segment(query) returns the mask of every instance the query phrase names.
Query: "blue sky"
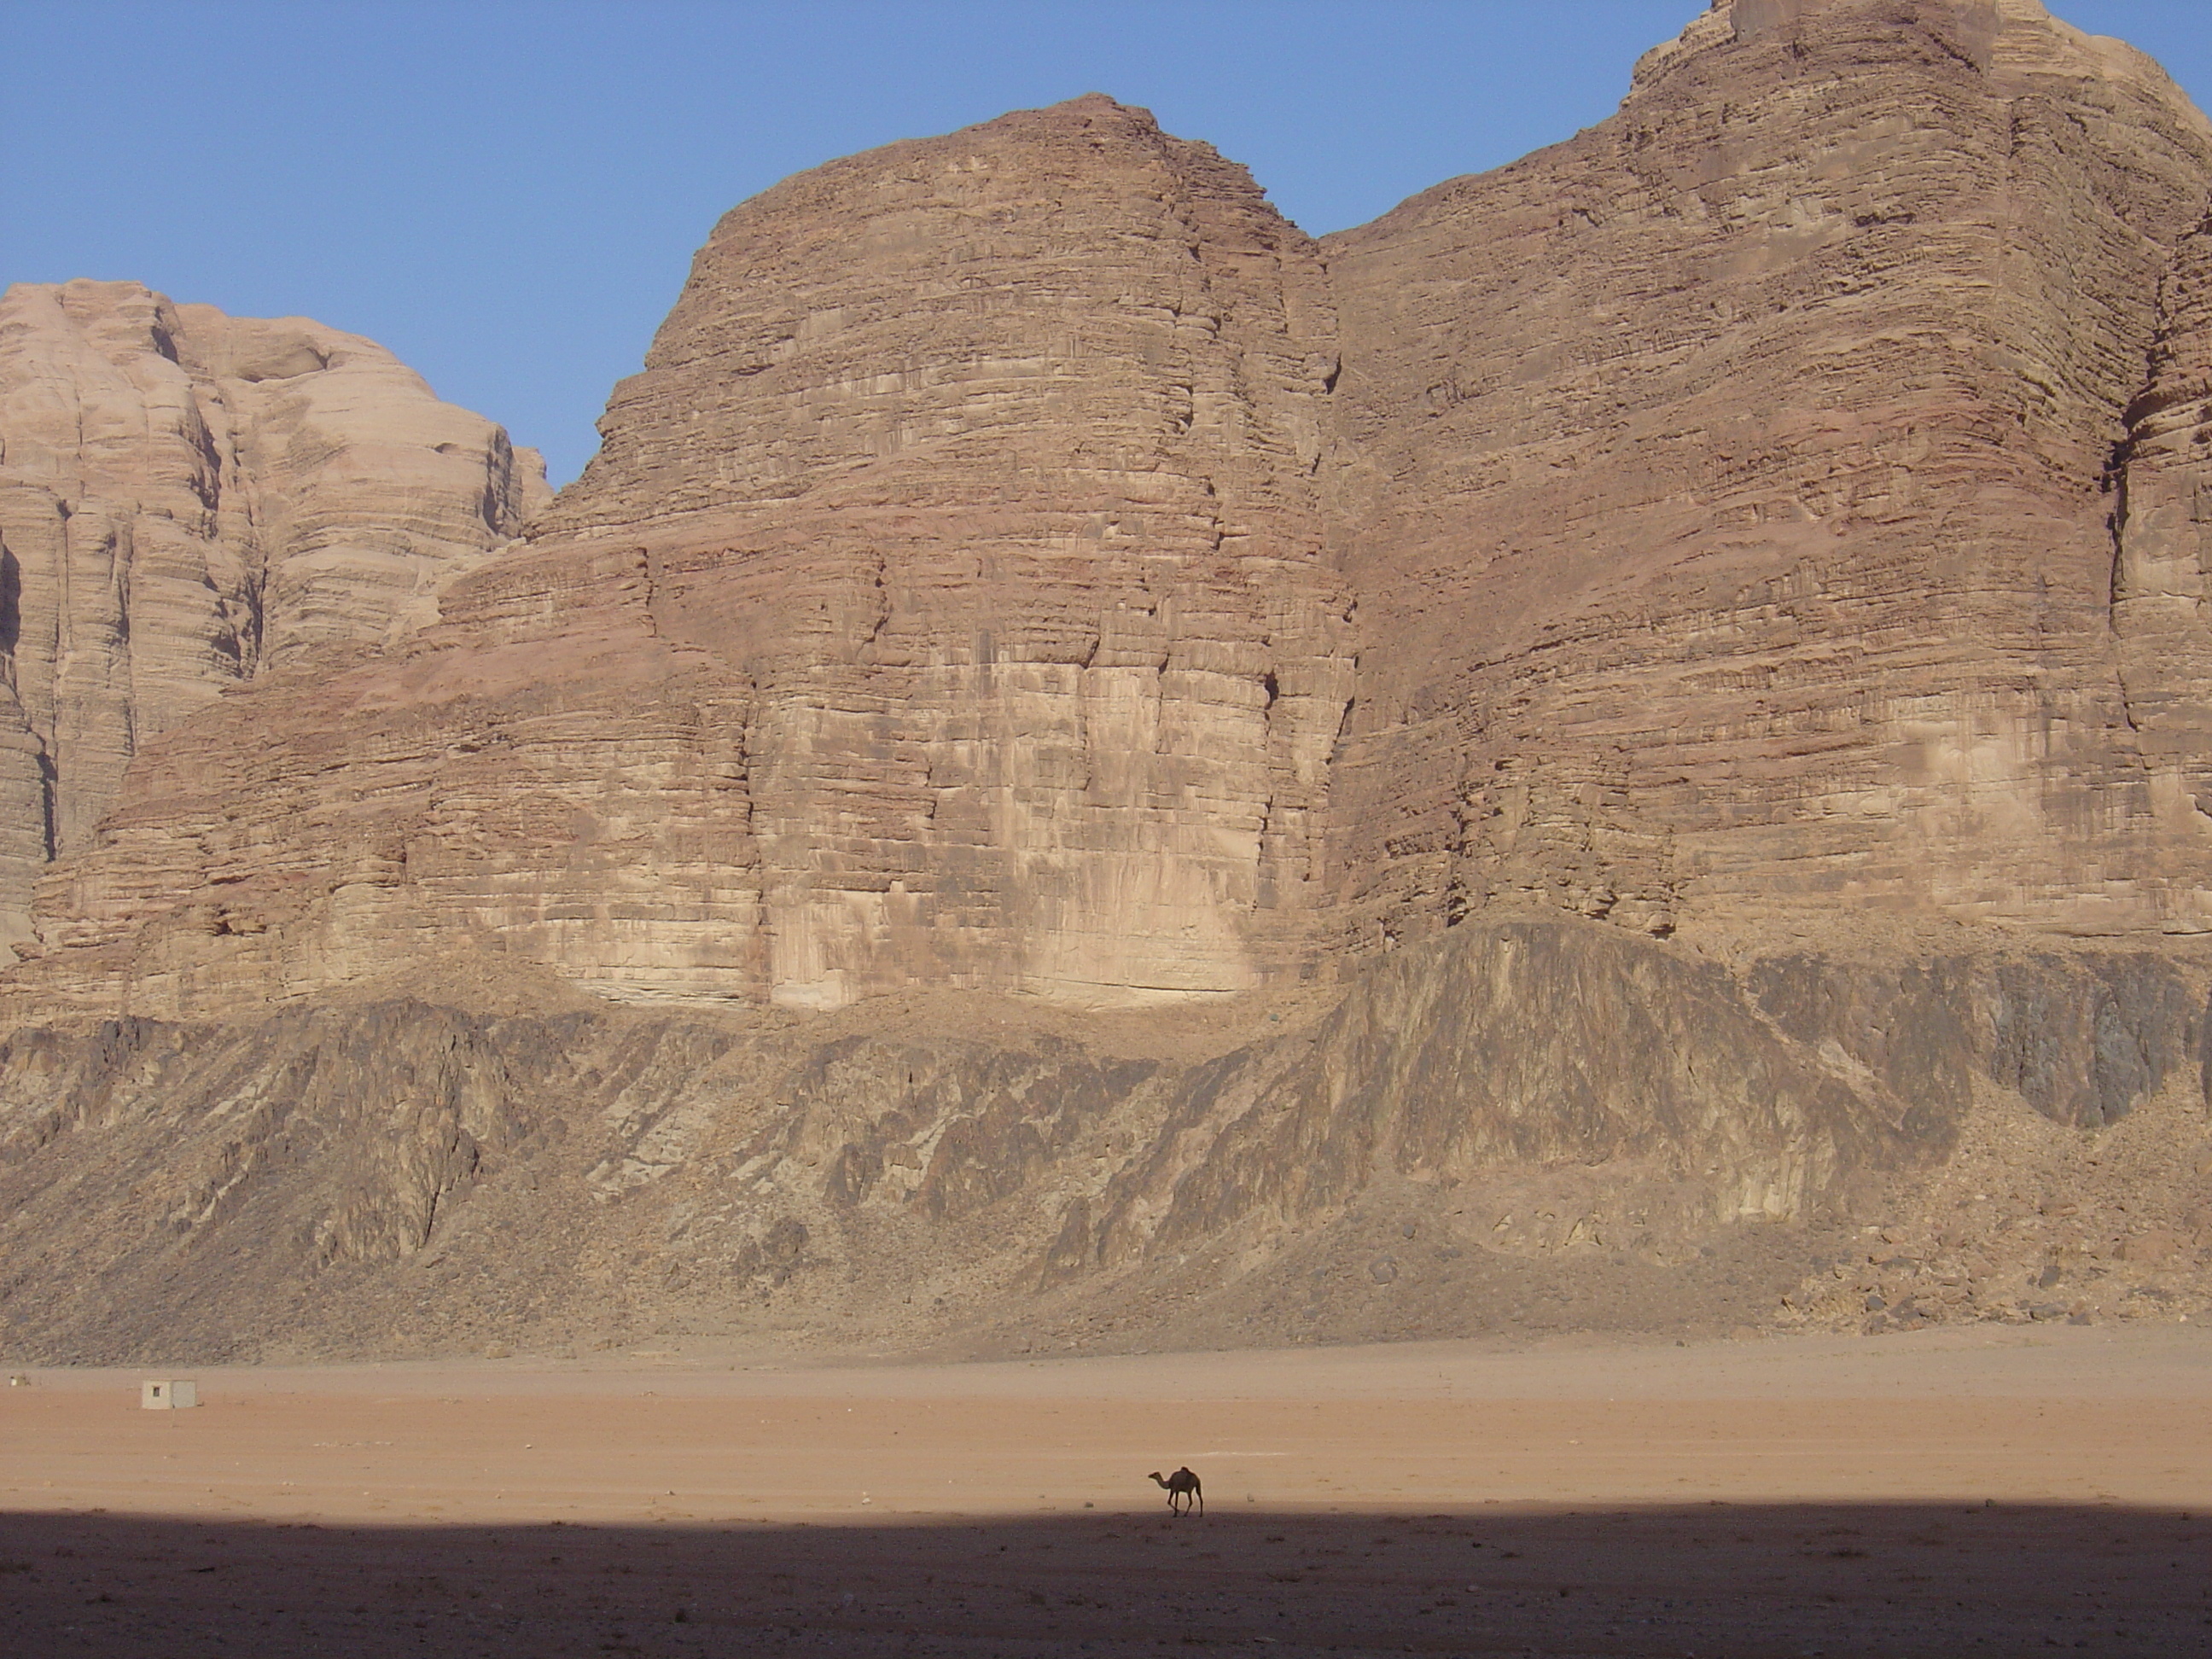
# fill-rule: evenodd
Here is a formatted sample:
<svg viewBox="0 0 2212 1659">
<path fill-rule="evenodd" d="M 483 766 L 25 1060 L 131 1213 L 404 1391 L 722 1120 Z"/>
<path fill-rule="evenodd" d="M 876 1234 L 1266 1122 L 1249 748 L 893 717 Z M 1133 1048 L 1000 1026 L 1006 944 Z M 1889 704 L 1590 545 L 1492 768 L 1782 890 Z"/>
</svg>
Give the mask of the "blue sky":
<svg viewBox="0 0 2212 1659">
<path fill-rule="evenodd" d="M 1095 90 L 1152 108 L 1170 131 L 1208 141 L 1249 167 L 1285 214 L 1316 234 L 1367 221 L 1429 184 L 1504 162 L 1610 114 L 1637 56 L 1702 10 L 1702 0 L 535 0 L 227 1 L 0 0 L 0 282 L 126 277 L 242 315 L 304 314 L 379 339 L 424 374 L 442 396 L 489 415 L 546 453 L 556 483 L 574 476 L 597 443 L 592 425 L 614 380 L 635 370 L 696 247 L 721 210 L 793 171 L 901 137 L 934 133 Z M 2205 0 L 2054 0 L 2052 9 L 2082 27 L 2125 37 L 2160 58 L 2201 103 L 2212 106 L 2212 3 Z"/>
</svg>

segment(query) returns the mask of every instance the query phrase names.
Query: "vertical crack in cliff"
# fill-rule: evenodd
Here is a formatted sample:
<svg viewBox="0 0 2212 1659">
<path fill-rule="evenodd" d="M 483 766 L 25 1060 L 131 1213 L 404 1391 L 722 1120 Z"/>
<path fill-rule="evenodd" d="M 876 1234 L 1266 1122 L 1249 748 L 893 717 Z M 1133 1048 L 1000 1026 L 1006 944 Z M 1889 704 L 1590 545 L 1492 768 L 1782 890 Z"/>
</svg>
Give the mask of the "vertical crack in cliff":
<svg viewBox="0 0 2212 1659">
<path fill-rule="evenodd" d="M 2112 444 L 2099 481 L 2100 489 L 2112 502 L 2106 521 L 2111 548 L 2106 613 L 2122 717 L 2130 732 L 2140 735 L 2143 690 L 2130 681 L 2129 605 L 2141 585 L 2130 567 L 2138 550 L 2131 544 L 2133 471 L 2144 445 L 2157 435 L 2151 426 L 2188 388 L 2173 385 L 2177 371 L 2174 343 L 2185 298 L 2179 273 L 2182 258 L 2191 242 L 2212 235 L 2212 210 L 2209 210 L 2170 249 L 2157 286 L 2142 371 L 2136 390 L 2120 413 L 2121 433 Z"/>
<path fill-rule="evenodd" d="M 2106 520 L 2111 547 L 2106 611 L 2107 629 L 2113 649 L 2114 676 L 2118 692 L 2120 714 L 2131 734 L 2139 732 L 2129 678 L 2122 611 L 2129 590 L 2126 572 L 2127 544 L 2128 470 L 2132 445 L 2132 433 L 2115 441 L 2100 482 L 2100 492 L 2109 496 L 2112 504 Z"/>
<path fill-rule="evenodd" d="M 645 628 L 650 637 L 659 638 L 660 631 L 656 611 L 658 598 L 658 584 L 653 569 L 650 549 L 641 545 L 636 550 L 642 596 L 642 616 Z"/>
<path fill-rule="evenodd" d="M 43 818 L 41 826 L 44 862 L 51 863 L 58 856 L 59 830 L 58 792 L 58 777 L 53 757 L 45 740 L 33 732 L 33 738 L 39 744 L 37 760 Z"/>
<path fill-rule="evenodd" d="M 887 562 L 881 548 L 877 548 L 873 561 L 869 598 L 872 604 L 872 611 L 864 635 L 855 646 L 854 659 L 864 662 L 870 660 L 869 654 L 890 618 L 891 606 L 886 580 Z"/>
</svg>

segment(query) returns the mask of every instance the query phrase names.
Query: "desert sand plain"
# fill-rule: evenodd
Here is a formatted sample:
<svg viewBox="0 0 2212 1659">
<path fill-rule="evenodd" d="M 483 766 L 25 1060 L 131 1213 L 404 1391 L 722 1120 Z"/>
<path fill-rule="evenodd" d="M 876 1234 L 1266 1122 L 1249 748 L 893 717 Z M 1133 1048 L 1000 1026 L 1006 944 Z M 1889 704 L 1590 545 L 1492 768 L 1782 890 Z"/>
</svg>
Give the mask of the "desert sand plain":
<svg viewBox="0 0 2212 1659">
<path fill-rule="evenodd" d="M 522 1360 L 199 1371 L 198 1410 L 142 1411 L 136 1371 L 51 1371 L 0 1393 L 0 1650 L 29 1655 L 782 1653 L 1117 1655 L 1194 1647 L 1305 1653 L 1734 1655 L 2212 1652 L 2212 1333 L 2190 1325 L 1949 1329 L 1887 1335 L 1637 1346 L 1572 1340 L 1529 1349 L 1474 1343 L 963 1364 L 858 1364 L 827 1368 L 677 1347 L 570 1364 Z M 1206 1514 L 1172 1519 L 1146 1473 L 1186 1462 L 1204 1478 Z"/>
</svg>

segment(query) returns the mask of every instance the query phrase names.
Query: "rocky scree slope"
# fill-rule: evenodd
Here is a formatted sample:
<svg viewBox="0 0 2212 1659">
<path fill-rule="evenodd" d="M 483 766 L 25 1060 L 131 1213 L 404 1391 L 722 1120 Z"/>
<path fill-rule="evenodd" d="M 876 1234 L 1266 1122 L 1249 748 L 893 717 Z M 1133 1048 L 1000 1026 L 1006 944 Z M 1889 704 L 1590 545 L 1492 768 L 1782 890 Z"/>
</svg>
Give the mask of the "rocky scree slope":
<svg viewBox="0 0 2212 1659">
<path fill-rule="evenodd" d="M 2199 1255 L 2207 1027 L 2203 994 L 2161 957 L 1960 957 L 1929 971 L 1796 963 L 1748 976 L 1594 922 L 1470 922 L 1378 963 L 1347 995 L 1123 1018 L 1058 1015 L 1030 998 L 892 999 L 833 1015 L 624 1009 L 484 962 L 467 987 L 400 981 L 250 1021 L 190 1024 L 139 1018 L 15 1030 L 0 1047 L 0 1304 L 9 1353 L 45 1363 L 592 1349 L 670 1343 L 752 1352 L 1007 1352 L 1608 1330 L 1717 1333 L 1771 1322 L 1829 1325 L 1900 1322 L 2160 1313 L 2203 1304 Z M 2124 1114 L 2121 1147 L 2103 1217 L 2082 1215 L 2084 1121 Z M 1887 1048 L 1863 1048 L 1870 1004 L 1881 1006 Z M 1970 1263 L 1953 1261 L 1965 1217 L 1979 1216 Z M 1945 1207 L 1966 1158 L 1978 1190 Z"/>
<path fill-rule="evenodd" d="M 444 586 L 434 625 L 378 648 L 325 647 L 147 744 L 100 829 L 40 887 L 40 955 L 4 978 L 10 1340 L 49 1354 L 296 1343 L 323 1352 L 652 1336 L 885 1346 L 1245 1341 L 1495 1330 L 2102 1316 L 2203 1306 L 2207 850 L 2199 746 L 2203 254 L 2212 131 L 2150 63 L 2014 0 L 1738 0 L 1646 58 L 1620 114 L 1571 141 L 1316 245 L 1277 216 L 1241 168 L 1099 97 L 833 163 L 739 205 L 716 228 L 641 374 L 615 391 L 600 457 L 514 547 Z M 98 1263 L 97 1320 L 46 1289 Z"/>
</svg>

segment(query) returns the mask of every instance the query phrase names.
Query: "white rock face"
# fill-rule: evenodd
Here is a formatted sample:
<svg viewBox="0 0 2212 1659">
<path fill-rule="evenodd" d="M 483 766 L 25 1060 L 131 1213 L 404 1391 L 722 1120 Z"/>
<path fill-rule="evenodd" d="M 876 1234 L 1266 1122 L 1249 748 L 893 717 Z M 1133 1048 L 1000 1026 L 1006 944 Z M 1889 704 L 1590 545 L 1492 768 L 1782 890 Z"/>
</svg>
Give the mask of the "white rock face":
<svg viewBox="0 0 2212 1659">
<path fill-rule="evenodd" d="M 438 400 L 422 380 L 379 345 L 304 319 L 234 319 L 207 306 L 179 306 L 135 283 L 17 285 L 0 296 L 0 942 L 25 937 L 31 887 L 44 864 L 81 842 L 112 800 L 136 749 L 222 692 L 328 640 L 387 643 L 435 617 L 437 585 L 504 544 L 547 495 L 542 461 L 489 421 Z"/>
</svg>

